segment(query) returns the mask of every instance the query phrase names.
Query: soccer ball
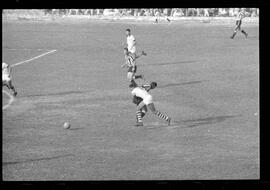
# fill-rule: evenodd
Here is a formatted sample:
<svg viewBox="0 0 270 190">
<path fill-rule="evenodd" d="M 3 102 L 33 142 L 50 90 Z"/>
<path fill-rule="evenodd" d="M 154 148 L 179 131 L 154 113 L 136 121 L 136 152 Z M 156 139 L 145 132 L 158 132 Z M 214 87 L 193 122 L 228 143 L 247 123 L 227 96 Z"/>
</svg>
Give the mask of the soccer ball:
<svg viewBox="0 0 270 190">
<path fill-rule="evenodd" d="M 69 129 L 71 126 L 69 122 L 65 122 L 63 126 L 65 130 L 66 129 Z"/>
</svg>

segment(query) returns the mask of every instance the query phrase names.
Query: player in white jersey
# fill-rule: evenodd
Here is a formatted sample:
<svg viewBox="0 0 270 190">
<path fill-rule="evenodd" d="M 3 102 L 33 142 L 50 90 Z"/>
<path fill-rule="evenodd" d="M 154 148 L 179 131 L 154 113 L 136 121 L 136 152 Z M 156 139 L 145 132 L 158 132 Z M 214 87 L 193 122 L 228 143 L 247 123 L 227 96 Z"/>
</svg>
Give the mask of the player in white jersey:
<svg viewBox="0 0 270 190">
<path fill-rule="evenodd" d="M 127 45 L 128 51 L 135 55 L 136 55 L 136 41 L 135 37 L 131 34 L 131 30 L 130 29 L 126 29 Z"/>
<path fill-rule="evenodd" d="M 241 26 L 243 18 L 245 18 L 246 14 L 245 13 L 245 8 L 242 8 L 238 14 L 236 21 L 236 26 L 234 31 L 231 37 L 231 39 L 233 39 L 237 33 L 237 32 L 241 30 L 241 31 L 245 36 L 247 39 L 248 34 L 242 29 L 241 28 Z"/>
<path fill-rule="evenodd" d="M 13 95 L 16 96 L 17 94 L 17 93 L 12 83 L 11 78 L 11 74 L 10 76 L 11 70 L 11 68 L 9 64 L 2 62 L 2 86 L 6 86 L 7 88 L 12 90 L 13 91 Z"/>
<path fill-rule="evenodd" d="M 131 81 L 138 78 L 143 78 L 143 75 L 135 75 L 136 71 L 137 71 L 136 60 L 138 58 L 142 56 L 142 55 L 146 56 L 147 55 L 143 50 L 140 55 L 135 55 L 129 52 L 128 49 L 129 48 L 124 48 L 125 62 L 122 66 L 121 64 L 122 69 L 124 66 L 128 67 L 128 71 L 127 76 L 128 80 Z"/>
<path fill-rule="evenodd" d="M 167 121 L 170 126 L 171 118 L 163 114 L 155 108 L 152 96 L 147 92 L 151 89 L 154 89 L 157 85 L 157 83 L 152 81 L 150 85 L 144 85 L 140 87 L 139 87 L 133 80 L 129 86 L 131 89 L 132 90 L 131 93 L 133 96 L 133 104 L 134 102 L 137 106 L 137 110 L 136 114 L 137 118 L 137 122 L 136 126 L 143 126 L 142 118 L 145 114 L 147 112 L 147 108 L 151 110 L 153 114 L 154 114 L 161 118 L 162 119 Z"/>
</svg>

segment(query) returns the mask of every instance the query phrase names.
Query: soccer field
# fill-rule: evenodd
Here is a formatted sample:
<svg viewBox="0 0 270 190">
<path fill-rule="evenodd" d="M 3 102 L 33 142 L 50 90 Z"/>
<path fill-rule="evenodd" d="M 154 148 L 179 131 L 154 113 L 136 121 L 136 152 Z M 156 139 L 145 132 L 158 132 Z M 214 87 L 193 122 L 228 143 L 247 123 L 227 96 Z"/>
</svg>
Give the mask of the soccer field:
<svg viewBox="0 0 270 190">
<path fill-rule="evenodd" d="M 6 92 L 11 93 L 6 87 L 3 88 L 2 105 L 7 107 L 2 111 L 3 125 L 2 156 L 3 180 L 153 180 L 220 179 L 259 179 L 259 99 L 259 25 L 242 25 L 249 34 L 248 40 L 239 32 L 233 41 L 229 38 L 233 31 L 234 25 L 215 25 L 204 23 L 182 23 L 163 24 L 95 22 L 74 23 L 48 22 L 24 22 L 20 23 L 4 22 L 2 32 L 3 40 L 2 44 L 3 62 L 13 64 L 37 57 L 52 50 L 56 51 L 22 64 L 13 67 L 12 80 L 18 92 L 16 99 L 11 102 Z M 134 127 L 136 106 L 131 103 L 132 98 L 126 76 L 127 70 L 119 67 L 124 63 L 122 43 L 125 42 L 125 28 L 129 28 L 136 38 L 138 51 L 144 50 L 148 55 L 137 60 L 138 73 L 142 73 L 148 81 L 157 81 L 158 87 L 151 91 L 157 109 L 172 117 L 172 126 L 167 126 L 166 123 L 149 112 L 144 119 L 144 127 Z M 73 126 L 68 130 L 63 129 L 63 124 L 66 120 Z"/>
</svg>

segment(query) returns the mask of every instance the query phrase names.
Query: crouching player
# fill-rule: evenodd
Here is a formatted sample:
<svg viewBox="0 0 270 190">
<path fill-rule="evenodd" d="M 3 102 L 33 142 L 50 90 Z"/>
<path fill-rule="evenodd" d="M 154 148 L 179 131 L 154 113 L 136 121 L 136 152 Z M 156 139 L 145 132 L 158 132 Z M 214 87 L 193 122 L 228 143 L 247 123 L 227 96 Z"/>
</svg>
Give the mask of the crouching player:
<svg viewBox="0 0 270 190">
<path fill-rule="evenodd" d="M 134 80 L 134 79 L 138 79 L 139 78 L 143 79 L 143 75 L 135 75 L 136 71 L 137 71 L 136 60 L 138 58 L 142 56 L 142 55 L 146 56 L 147 54 L 143 51 L 142 50 L 141 54 L 137 55 L 130 53 L 127 48 L 124 48 L 125 62 L 121 67 L 122 67 L 122 68 L 126 66 L 127 68 L 128 66 L 128 70 L 127 77 L 130 82 Z"/>
<path fill-rule="evenodd" d="M 138 87 L 136 83 L 134 81 L 128 86 L 131 88 L 133 97 L 133 104 L 134 102 L 137 106 L 136 116 L 137 118 L 137 122 L 136 126 L 143 126 L 142 118 L 143 118 L 148 110 L 148 109 L 152 111 L 152 113 L 156 115 L 162 119 L 166 121 L 170 126 L 171 118 L 161 113 L 160 111 L 156 110 L 155 105 L 154 105 L 152 96 L 147 92 L 157 87 L 157 83 L 152 81 L 150 85 L 143 85 L 142 87 Z"/>
<path fill-rule="evenodd" d="M 16 96 L 17 94 L 17 93 L 12 83 L 10 74 L 11 72 L 11 68 L 9 64 L 5 63 L 2 62 L 2 86 L 6 86 L 7 88 L 12 90 L 13 92 L 13 96 Z"/>
</svg>

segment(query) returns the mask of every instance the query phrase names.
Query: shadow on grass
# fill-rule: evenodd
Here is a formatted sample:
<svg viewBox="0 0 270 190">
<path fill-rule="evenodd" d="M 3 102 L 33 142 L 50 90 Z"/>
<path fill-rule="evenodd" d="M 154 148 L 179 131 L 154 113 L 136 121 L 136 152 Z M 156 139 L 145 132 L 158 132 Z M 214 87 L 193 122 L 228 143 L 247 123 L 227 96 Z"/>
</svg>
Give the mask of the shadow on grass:
<svg viewBox="0 0 270 190">
<path fill-rule="evenodd" d="M 3 167 L 4 166 L 7 165 L 18 164 L 27 163 L 39 161 L 49 160 L 61 158 L 70 156 L 74 156 L 71 154 L 65 154 L 67 155 L 62 155 L 51 157 L 38 158 L 34 159 L 23 160 L 19 161 L 7 162 L 2 162 Z"/>
<path fill-rule="evenodd" d="M 201 83 L 205 81 L 208 81 L 206 80 L 203 80 L 199 81 L 193 81 L 178 83 L 173 83 L 161 85 L 158 85 L 158 88 L 163 88 L 176 86 L 189 85 Z"/>
<path fill-rule="evenodd" d="M 231 118 L 239 117 L 241 115 L 226 115 L 222 116 L 210 117 L 205 118 L 193 119 L 180 121 L 183 123 L 187 124 L 188 125 L 184 127 L 186 128 L 189 128 L 198 127 L 198 126 L 214 124 L 219 123 Z"/>
<path fill-rule="evenodd" d="M 172 121 L 171 125 L 169 126 L 168 126 L 165 124 L 156 124 L 154 125 L 150 123 L 150 124 L 145 126 L 144 128 L 148 130 L 155 129 L 166 128 L 170 129 L 179 128 L 190 128 L 197 127 L 205 125 L 209 125 L 219 123 L 231 118 L 239 117 L 241 115 L 225 115 L 223 116 L 219 116 L 203 118 L 194 119 L 178 121 Z"/>
<path fill-rule="evenodd" d="M 83 91 L 68 91 L 64 92 L 51 93 L 43 94 L 37 94 L 22 96 L 23 97 L 35 97 L 50 96 L 60 96 L 64 95 L 77 94 L 81 94 L 85 92 Z"/>
<path fill-rule="evenodd" d="M 156 66 L 169 65 L 180 64 L 193 63 L 197 63 L 201 61 L 202 60 L 189 60 L 187 61 L 183 61 L 171 62 L 157 63 L 142 64 L 139 66 Z"/>
<path fill-rule="evenodd" d="M 82 128 L 71 128 L 67 130 L 81 130 L 85 128 L 80 127 Z"/>
</svg>

